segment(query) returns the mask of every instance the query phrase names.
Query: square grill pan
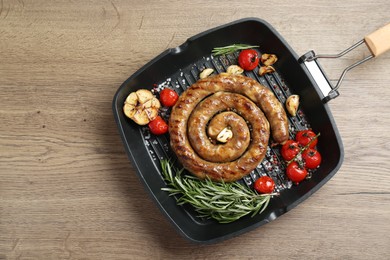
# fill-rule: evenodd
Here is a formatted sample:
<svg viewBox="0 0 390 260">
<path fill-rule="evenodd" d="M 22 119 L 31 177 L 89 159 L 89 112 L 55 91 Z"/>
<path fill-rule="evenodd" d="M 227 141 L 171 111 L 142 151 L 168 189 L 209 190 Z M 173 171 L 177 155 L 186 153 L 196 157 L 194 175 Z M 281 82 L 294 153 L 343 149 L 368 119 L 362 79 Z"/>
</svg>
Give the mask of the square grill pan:
<svg viewBox="0 0 390 260">
<path fill-rule="evenodd" d="M 293 208 L 312 194 L 329 180 L 341 166 L 343 158 L 343 145 L 327 103 L 322 102 L 321 92 L 305 66 L 298 62 L 298 57 L 283 38 L 265 21 L 255 18 L 245 18 L 204 32 L 190 38 L 180 46 L 165 51 L 145 65 L 131 76 L 120 86 L 113 99 L 113 113 L 127 154 L 141 181 L 161 210 L 182 235 L 193 242 L 212 243 L 233 237 L 258 227 L 273 220 Z M 198 218 L 191 206 L 177 206 L 175 198 L 160 189 L 166 186 L 161 174 L 160 160 L 175 157 L 169 145 L 169 135 L 155 136 L 149 133 L 148 127 L 142 127 L 125 117 L 122 108 L 128 94 L 141 88 L 156 90 L 169 87 L 180 93 L 198 80 L 200 72 L 205 68 L 214 68 L 215 73 L 225 72 L 228 66 L 237 62 L 237 53 L 224 56 L 212 57 L 211 52 L 214 47 L 230 45 L 236 43 L 243 43 L 260 46 L 257 50 L 261 53 L 275 53 L 279 59 L 274 65 L 276 72 L 262 76 L 257 75 L 258 68 L 245 74 L 271 89 L 283 105 L 290 94 L 299 94 L 301 103 L 296 117 L 289 117 L 291 139 L 296 131 L 309 128 L 321 133 L 317 147 L 323 158 L 322 163 L 309 180 L 304 181 L 298 185 L 293 185 L 285 176 L 285 165 L 279 153 L 279 147 L 268 148 L 266 157 L 252 173 L 239 181 L 250 188 L 259 176 L 266 174 L 276 181 L 276 190 L 281 194 L 272 198 L 266 210 L 262 213 L 253 217 L 248 216 L 228 224 L 220 224 L 215 221 Z M 169 116 L 169 110 L 163 110 L 162 115 Z"/>
</svg>

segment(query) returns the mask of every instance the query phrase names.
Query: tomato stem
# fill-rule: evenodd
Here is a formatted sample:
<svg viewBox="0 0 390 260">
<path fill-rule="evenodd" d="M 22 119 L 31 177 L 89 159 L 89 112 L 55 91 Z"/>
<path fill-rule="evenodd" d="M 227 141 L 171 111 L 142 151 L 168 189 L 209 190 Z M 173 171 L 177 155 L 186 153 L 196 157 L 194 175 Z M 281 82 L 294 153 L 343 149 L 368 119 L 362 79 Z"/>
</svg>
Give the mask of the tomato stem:
<svg viewBox="0 0 390 260">
<path fill-rule="evenodd" d="M 296 154 L 298 155 L 293 156 L 295 157 L 291 159 L 291 160 L 287 162 L 287 166 L 292 163 L 292 162 L 296 160 L 297 157 L 301 155 L 304 151 L 308 149 L 314 140 L 316 140 L 320 135 L 320 133 L 319 133 L 314 137 L 312 138 L 308 144 L 301 148 L 300 147 L 300 151 Z"/>
</svg>

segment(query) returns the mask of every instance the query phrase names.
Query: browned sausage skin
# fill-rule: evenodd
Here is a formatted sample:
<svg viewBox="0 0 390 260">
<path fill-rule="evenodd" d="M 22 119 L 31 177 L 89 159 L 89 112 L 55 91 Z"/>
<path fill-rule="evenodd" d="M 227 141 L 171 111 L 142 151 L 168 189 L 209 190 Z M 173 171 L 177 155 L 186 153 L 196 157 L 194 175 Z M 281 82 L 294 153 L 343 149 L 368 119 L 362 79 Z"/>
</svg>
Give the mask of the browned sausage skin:
<svg viewBox="0 0 390 260">
<path fill-rule="evenodd" d="M 208 177 L 215 181 L 235 181 L 250 173 L 264 158 L 267 148 L 271 125 L 272 135 L 275 142 L 282 143 L 288 139 L 288 121 L 283 107 L 270 90 L 251 78 L 223 73 L 215 76 L 200 80 L 183 92 L 171 113 L 169 123 L 171 146 L 179 160 L 188 171 L 201 178 Z M 212 140 L 206 129 L 212 120 L 226 123 L 227 127 L 233 129 L 233 138 L 227 144 L 219 144 Z M 250 134 L 242 125 L 243 121 L 248 122 L 251 129 Z M 233 109 L 234 113 L 225 111 Z M 248 143 L 248 133 L 251 139 Z"/>
<path fill-rule="evenodd" d="M 239 94 L 224 92 L 218 92 L 209 96 L 200 102 L 193 111 L 188 122 L 188 136 L 192 147 L 199 156 L 203 159 L 212 162 L 229 162 L 238 159 L 247 149 L 250 143 L 250 132 L 247 124 L 245 120 L 257 120 L 251 116 L 241 116 L 233 112 L 229 112 L 228 110 L 234 107 L 238 113 L 259 113 L 257 106 L 247 98 Z M 226 143 L 218 143 L 217 136 L 224 128 L 229 128 L 233 133 L 233 138 Z M 219 113 L 222 111 L 228 111 L 228 112 Z M 212 132 L 211 135 L 206 132 Z"/>
</svg>

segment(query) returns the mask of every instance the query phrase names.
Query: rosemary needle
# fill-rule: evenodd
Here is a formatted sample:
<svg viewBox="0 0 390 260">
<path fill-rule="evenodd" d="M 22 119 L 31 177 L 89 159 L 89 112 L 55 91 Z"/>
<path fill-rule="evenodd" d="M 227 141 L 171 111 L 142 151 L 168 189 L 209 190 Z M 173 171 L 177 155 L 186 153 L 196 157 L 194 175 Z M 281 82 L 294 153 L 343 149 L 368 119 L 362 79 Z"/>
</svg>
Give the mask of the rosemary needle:
<svg viewBox="0 0 390 260">
<path fill-rule="evenodd" d="M 229 223 L 247 215 L 254 216 L 264 211 L 268 204 L 273 194 L 259 194 L 237 183 L 214 182 L 209 179 L 201 180 L 193 176 L 182 175 L 183 170 L 179 170 L 173 167 L 169 160 L 161 160 L 163 178 L 167 183 L 167 187 L 161 189 L 170 193 L 170 195 L 179 195 L 177 200 L 178 205 L 191 204 L 198 213 L 200 217 L 214 219 L 220 223 Z"/>
</svg>

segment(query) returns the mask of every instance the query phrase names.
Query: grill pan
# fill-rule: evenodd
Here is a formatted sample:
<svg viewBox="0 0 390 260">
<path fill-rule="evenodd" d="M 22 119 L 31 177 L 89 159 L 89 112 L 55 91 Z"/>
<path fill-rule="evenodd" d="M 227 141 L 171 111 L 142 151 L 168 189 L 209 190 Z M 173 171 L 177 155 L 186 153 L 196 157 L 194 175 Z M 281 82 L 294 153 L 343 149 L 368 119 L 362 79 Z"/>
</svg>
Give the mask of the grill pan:
<svg viewBox="0 0 390 260">
<path fill-rule="evenodd" d="M 338 95 L 337 89 L 333 88 L 320 67 L 314 52 L 309 52 L 300 58 L 272 26 L 263 20 L 255 18 L 246 18 L 217 27 L 194 36 L 178 47 L 166 50 L 141 68 L 126 80 L 118 89 L 113 100 L 113 113 L 127 154 L 141 182 L 162 211 L 182 235 L 193 242 L 206 243 L 216 242 L 233 237 L 270 222 L 293 208 L 323 186 L 339 169 L 343 160 L 343 145 L 336 125 L 326 102 Z M 281 195 L 273 197 L 265 211 L 253 217 L 248 216 L 228 224 L 220 224 L 215 221 L 198 218 L 191 206 L 178 206 L 174 198 L 160 188 L 167 187 L 161 175 L 160 160 L 175 157 L 169 146 L 169 135 L 157 136 L 151 135 L 147 127 L 142 127 L 125 117 L 122 108 L 128 94 L 141 88 L 152 89 L 169 87 L 180 93 L 197 81 L 200 72 L 205 68 L 214 68 L 215 73 L 225 72 L 228 65 L 236 64 L 237 53 L 225 56 L 212 57 L 211 52 L 213 48 L 237 43 L 243 43 L 260 46 L 257 50 L 261 53 L 275 53 L 279 59 L 274 65 L 276 72 L 259 77 L 256 69 L 252 72 L 244 72 L 246 76 L 253 78 L 272 90 L 283 105 L 290 94 L 300 95 L 301 104 L 296 117 L 289 117 L 290 135 L 294 136 L 294 131 L 310 128 L 321 133 L 317 147 L 323 159 L 320 167 L 311 178 L 295 186 L 284 176 L 285 166 L 279 154 L 279 148 L 268 148 L 265 159 L 251 174 L 239 181 L 244 185 L 251 187 L 258 176 L 264 174 L 271 176 L 276 181 L 276 189 Z M 314 62 L 323 79 L 320 85 L 311 74 L 310 62 Z M 347 68 L 343 76 L 351 68 Z"/>
</svg>

